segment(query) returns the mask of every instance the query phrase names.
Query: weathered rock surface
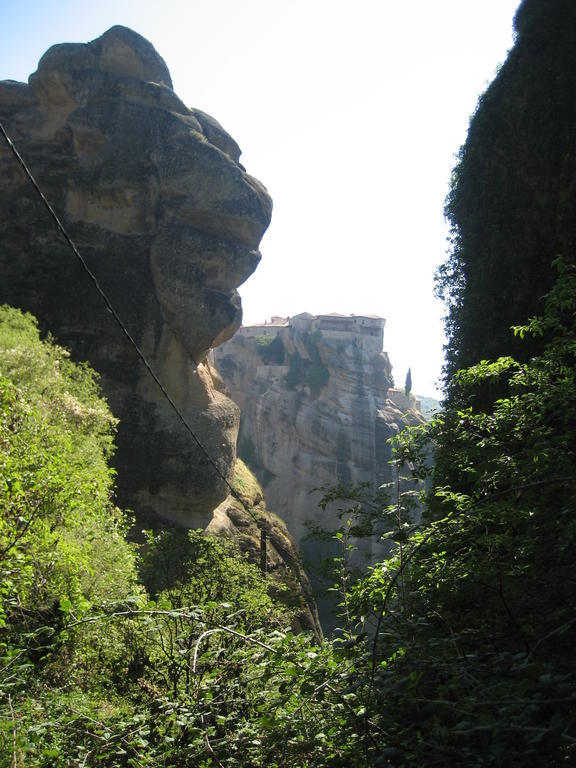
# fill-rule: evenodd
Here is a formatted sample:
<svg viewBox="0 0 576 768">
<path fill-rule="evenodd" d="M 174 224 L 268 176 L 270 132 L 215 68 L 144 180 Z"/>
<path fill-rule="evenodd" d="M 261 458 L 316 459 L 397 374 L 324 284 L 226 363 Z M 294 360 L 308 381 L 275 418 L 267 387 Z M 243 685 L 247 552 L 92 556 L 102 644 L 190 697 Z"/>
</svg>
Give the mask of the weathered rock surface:
<svg viewBox="0 0 576 768">
<path fill-rule="evenodd" d="M 405 398 L 409 407 L 402 412 L 388 396 L 391 384 L 391 367 L 387 354 L 382 351 L 384 321 L 379 318 L 298 315 L 287 322 L 242 328 L 231 340 L 214 351 L 217 366 L 232 397 L 241 409 L 240 451 L 263 483 L 268 503 L 282 518 L 307 558 L 317 561 L 318 542 L 305 542 L 309 521 L 329 529 L 336 527 L 333 506 L 323 511 L 317 507 L 320 496 L 314 489 L 350 483 L 368 483 L 374 490 L 392 480 L 390 466 L 391 448 L 387 441 L 406 426 L 424 422 L 413 398 Z"/>
<path fill-rule="evenodd" d="M 236 288 L 253 272 L 260 258 L 258 243 L 270 220 L 271 201 L 263 187 L 238 164 L 240 148 L 215 120 L 199 110 L 188 109 L 174 93 L 167 66 L 149 42 L 125 27 L 114 27 L 91 43 L 56 45 L 47 52 L 27 84 L 7 80 L 0 82 L 0 119 L 127 327 L 225 477 L 232 480 L 239 410 L 223 393 L 221 384 L 206 356 L 209 349 L 232 336 L 241 323 L 241 307 Z M 0 141 L 0 300 L 32 312 L 77 359 L 86 360 L 101 373 L 104 391 L 120 421 L 116 459 L 120 501 L 143 517 L 162 517 L 194 527 L 209 524 L 213 511 L 227 496 L 227 486 L 181 425 L 114 321 L 91 282 L 63 240 L 7 146 Z"/>
</svg>

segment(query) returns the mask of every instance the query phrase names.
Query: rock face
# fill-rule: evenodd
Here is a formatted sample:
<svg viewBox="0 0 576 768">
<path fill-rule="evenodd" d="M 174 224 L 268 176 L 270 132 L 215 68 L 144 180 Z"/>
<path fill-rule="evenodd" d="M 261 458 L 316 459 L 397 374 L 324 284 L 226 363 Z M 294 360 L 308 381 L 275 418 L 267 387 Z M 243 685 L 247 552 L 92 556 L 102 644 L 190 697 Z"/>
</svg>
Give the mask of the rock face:
<svg viewBox="0 0 576 768">
<path fill-rule="evenodd" d="M 250 177 L 239 163 L 240 148 L 212 117 L 185 106 L 173 91 L 168 67 L 149 42 L 125 27 L 114 27 L 92 43 L 55 45 L 43 56 L 28 85 L 8 80 L 0 82 L 0 119 L 126 326 L 225 477 L 232 480 L 239 410 L 223 393 L 220 380 L 207 359 L 207 351 L 231 337 L 241 322 L 241 305 L 236 289 L 252 272 L 260 259 L 258 244 L 270 221 L 271 201 L 262 184 Z M 114 321 L 84 270 L 69 250 L 7 146 L 0 137 L 0 300 L 32 312 L 78 360 L 86 360 L 101 373 L 104 391 L 120 421 L 117 457 L 120 501 L 144 518 L 158 516 L 196 527 L 206 525 L 227 494 L 227 486 L 181 425 Z"/>
<path fill-rule="evenodd" d="M 206 529 L 209 534 L 233 537 L 242 551 L 249 554 L 252 560 L 257 562 L 262 558 L 261 541 L 261 530 L 266 532 L 266 557 L 268 585 L 272 592 L 292 610 L 292 629 L 312 631 L 319 640 L 322 636 L 316 604 L 312 594 L 310 583 L 302 565 L 293 540 L 284 522 L 276 515 L 268 510 L 262 489 L 255 477 L 242 460 L 237 459 L 234 472 L 234 489 L 238 498 L 230 496 L 216 509 L 212 520 Z"/>
<path fill-rule="evenodd" d="M 234 338 L 214 351 L 217 366 L 232 397 L 242 410 L 239 450 L 263 483 L 268 503 L 283 519 L 306 556 L 317 560 L 317 543 L 305 543 L 309 520 L 328 528 L 334 527 L 334 510 L 328 507 L 323 513 L 318 507 L 319 495 L 314 489 L 348 483 L 369 483 L 373 489 L 391 480 L 390 466 L 391 448 L 387 441 L 407 425 L 423 422 L 414 398 L 406 398 L 395 390 L 391 390 L 391 367 L 387 354 L 382 351 L 384 320 L 376 317 L 313 316 L 304 314 L 289 319 L 274 318 L 270 324 L 241 328 Z M 407 406 L 405 414 L 386 396 L 393 393 L 398 404 Z"/>
</svg>

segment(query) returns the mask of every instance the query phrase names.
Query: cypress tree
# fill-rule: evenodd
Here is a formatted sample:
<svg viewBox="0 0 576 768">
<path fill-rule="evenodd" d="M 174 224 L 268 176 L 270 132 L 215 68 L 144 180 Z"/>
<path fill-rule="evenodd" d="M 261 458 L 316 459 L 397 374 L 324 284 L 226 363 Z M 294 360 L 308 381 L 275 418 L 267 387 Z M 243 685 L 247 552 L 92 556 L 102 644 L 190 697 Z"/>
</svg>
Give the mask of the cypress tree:
<svg viewBox="0 0 576 768">
<path fill-rule="evenodd" d="M 405 385 L 405 395 L 407 396 L 411 393 L 412 385 L 411 369 L 409 368 L 406 376 Z"/>
<path fill-rule="evenodd" d="M 437 290 L 447 303 L 447 350 L 446 379 L 460 368 L 509 353 L 523 361 L 540 352 L 546 339 L 532 338 L 528 344 L 514 338 L 510 328 L 543 311 L 543 298 L 554 283 L 556 273 L 551 263 L 561 254 L 567 262 L 574 261 L 576 250 L 576 35 L 576 4 L 571 0 L 524 0 L 514 18 L 515 44 L 500 72 L 480 99 L 454 172 L 445 212 L 451 224 L 451 253 L 437 275 Z"/>
</svg>

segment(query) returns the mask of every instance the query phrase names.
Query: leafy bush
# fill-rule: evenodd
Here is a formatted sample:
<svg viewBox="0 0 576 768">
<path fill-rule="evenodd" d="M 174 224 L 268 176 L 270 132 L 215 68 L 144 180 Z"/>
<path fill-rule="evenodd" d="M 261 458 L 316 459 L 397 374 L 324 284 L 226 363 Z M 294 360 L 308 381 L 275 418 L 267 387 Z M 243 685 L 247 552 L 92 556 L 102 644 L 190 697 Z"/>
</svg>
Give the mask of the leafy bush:
<svg viewBox="0 0 576 768">
<path fill-rule="evenodd" d="M 285 350 L 283 342 L 279 334 L 274 335 L 276 336 L 266 335 L 260 336 L 255 338 L 256 349 L 263 362 L 268 365 L 275 364 L 280 365 L 284 363 L 285 357 Z"/>
<path fill-rule="evenodd" d="M 28 627 L 48 621 L 60 624 L 64 615 L 73 610 L 77 618 L 98 601 L 127 595 L 135 588 L 136 576 L 132 552 L 124 537 L 126 522 L 124 515 L 112 504 L 113 473 L 106 463 L 111 454 L 115 422 L 103 400 L 99 397 L 96 376 L 89 368 L 73 364 L 64 350 L 47 342 L 40 342 L 36 325 L 32 317 L 3 306 L 0 310 L 0 504 L 2 511 L 0 526 L 0 566 L 4 588 L 1 612 L 6 621 Z"/>
<path fill-rule="evenodd" d="M 110 503 L 111 477 L 104 458 L 110 454 L 112 419 L 96 395 L 94 374 L 74 367 L 59 348 L 39 342 L 31 319 L 3 310 L 2 371 L 11 366 L 11 380 L 1 380 L 2 610 L 0 676 L 0 760 L 3 765 L 66 768 L 73 766 L 312 766 L 323 768 L 374 766 L 501 766 L 568 765 L 574 763 L 576 739 L 574 716 L 576 680 L 573 564 L 576 553 L 576 271 L 559 261 L 560 279 L 547 298 L 545 315 L 516 330 L 518 338 L 542 333 L 549 339 L 542 354 L 524 363 L 508 358 L 479 364 L 457 374 L 450 403 L 429 426 L 415 428 L 395 439 L 393 499 L 366 500 L 366 489 L 334 489 L 326 502 L 346 496 L 339 527 L 332 535 L 341 548 L 334 575 L 342 613 L 340 630 L 322 644 L 286 629 L 287 611 L 272 598 L 260 573 L 227 542 L 190 532 L 169 530 L 149 535 L 141 550 L 140 571 L 153 599 L 136 584 L 133 551 L 122 538 L 123 518 Z M 374 533 L 394 543 L 394 556 L 359 574 L 349 564 L 354 537 Z M 428 445 L 432 439 L 438 456 L 423 522 L 415 525 L 409 513 L 414 494 L 402 481 L 402 466 L 410 466 L 417 482 L 429 476 Z M 110 565 L 115 554 L 121 554 L 119 577 Z M 88 567 L 99 556 L 97 575 Z"/>
<path fill-rule="evenodd" d="M 308 359 L 303 359 L 297 351 L 289 357 L 289 369 L 285 381 L 288 389 L 295 389 L 300 385 L 306 384 L 311 390 L 312 397 L 318 397 L 323 387 L 327 384 L 330 375 L 329 370 L 323 365 L 317 345 L 322 337 L 321 331 L 317 331 L 311 334 L 305 332 L 303 339 L 308 355 Z"/>
<path fill-rule="evenodd" d="M 547 298 L 545 315 L 516 330 L 518 336 L 547 332 L 554 335 L 542 355 L 522 364 L 508 358 L 482 363 L 459 373 L 453 383 L 455 406 L 446 408 L 427 430 L 420 429 L 399 448 L 405 460 L 412 463 L 427 439 L 436 444 L 435 490 L 430 494 L 425 524 L 389 562 L 376 565 L 355 589 L 349 601 L 359 615 L 375 617 L 371 673 L 373 692 L 370 699 L 380 722 L 397 746 L 399 765 L 442 765 L 450 757 L 460 766 L 522 766 L 567 764 L 574 760 L 576 739 L 573 716 L 576 669 L 572 650 L 576 637 L 576 623 L 573 612 L 574 582 L 572 572 L 576 549 L 576 452 L 573 447 L 576 424 L 576 272 L 560 263 L 561 279 Z M 487 392 L 498 393 L 488 406 Z"/>
<path fill-rule="evenodd" d="M 92 688 L 109 677 L 113 666 L 124 669 L 123 650 L 115 633 L 85 632 L 81 638 L 73 627 L 104 603 L 132 596 L 137 601 L 143 593 L 137 582 L 133 550 L 126 540 L 127 518 L 112 504 L 113 474 L 107 463 L 112 452 L 115 421 L 99 395 L 96 375 L 85 366 L 72 364 L 66 351 L 48 341 L 41 343 L 35 319 L 7 306 L 0 309 L 0 547 L 0 719 L 16 765 L 14 751 L 20 743 L 15 718 L 28 709 L 52 687 L 85 679 Z M 100 668 L 91 664 L 97 658 L 109 664 L 102 677 Z"/>
<path fill-rule="evenodd" d="M 310 389 L 313 397 L 318 397 L 323 387 L 328 383 L 330 375 L 329 371 L 322 363 L 318 363 L 311 366 L 306 375 L 306 382 Z"/>
</svg>

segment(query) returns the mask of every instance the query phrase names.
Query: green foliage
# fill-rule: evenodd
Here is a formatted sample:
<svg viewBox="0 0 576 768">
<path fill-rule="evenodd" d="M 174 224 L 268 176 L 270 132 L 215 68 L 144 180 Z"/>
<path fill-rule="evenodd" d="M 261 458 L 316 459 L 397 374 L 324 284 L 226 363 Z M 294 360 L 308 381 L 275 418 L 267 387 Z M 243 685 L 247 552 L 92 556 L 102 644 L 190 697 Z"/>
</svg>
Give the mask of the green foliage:
<svg viewBox="0 0 576 768">
<path fill-rule="evenodd" d="M 395 467 L 410 466 L 417 481 L 433 474 L 424 521 L 418 526 L 408 505 L 413 497 L 399 483 L 394 503 L 386 505 L 382 499 L 366 502 L 365 489 L 335 488 L 324 501 L 345 503 L 338 515 L 345 523 L 332 534 L 343 550 L 334 562 L 335 589 L 341 599 L 343 642 L 353 650 L 359 700 L 366 725 L 358 741 L 366 765 L 445 766 L 449 761 L 459 766 L 521 766 L 572 764 L 576 758 L 575 697 L 576 682 L 573 562 L 576 556 L 576 270 L 560 261 L 558 282 L 546 299 L 544 315 L 515 330 L 519 339 L 540 333 L 549 339 L 542 354 L 523 364 L 509 357 L 483 362 L 459 373 L 452 383 L 452 403 L 429 425 L 409 430 L 395 441 Z M 382 522 L 389 521 L 387 535 L 397 546 L 392 557 L 359 574 L 351 569 L 352 534 L 382 532 Z M 432 470 L 427 459 L 427 445 L 433 440 L 438 461 Z"/>
<path fill-rule="evenodd" d="M 281 624 L 284 617 L 282 608 L 269 597 L 266 583 L 262 578 L 258 567 L 249 561 L 246 555 L 242 555 L 232 541 L 205 535 L 201 531 L 166 530 L 155 536 L 149 532 L 141 557 L 140 570 L 143 582 L 154 599 L 162 605 L 180 609 L 189 606 L 204 606 L 204 618 L 215 622 L 224 620 L 231 611 L 243 614 L 235 626 L 248 632 L 264 623 L 270 626 Z"/>
<path fill-rule="evenodd" d="M 288 389 L 295 389 L 299 386 L 306 384 L 310 389 L 313 398 L 318 397 L 322 389 L 328 382 L 330 375 L 328 368 L 323 364 L 318 348 L 318 344 L 322 338 L 322 334 L 319 330 L 311 333 L 307 332 L 302 336 L 308 356 L 304 360 L 297 351 L 289 357 L 289 369 L 285 381 Z"/>
<path fill-rule="evenodd" d="M 94 658 L 107 659 L 106 677 L 123 666 L 115 631 L 105 638 L 89 632 L 79 639 L 70 627 L 104 602 L 139 595 L 132 549 L 125 539 L 126 518 L 112 503 L 113 474 L 106 463 L 112 452 L 115 422 L 103 400 L 99 397 L 97 379 L 87 367 L 72 364 L 66 351 L 49 342 L 41 342 L 34 318 L 4 306 L 0 310 L 0 649 L 0 739 L 12 737 L 12 750 L 21 749 L 14 719 L 29 707 L 36 691 L 85 679 Z M 90 668 L 89 684 L 96 687 L 100 678 L 99 667 Z"/>
<path fill-rule="evenodd" d="M 312 397 L 318 397 L 322 389 L 327 383 L 330 377 L 329 370 L 321 363 L 315 363 L 309 369 L 306 378 L 306 382 L 310 389 Z"/>
<path fill-rule="evenodd" d="M 170 530 L 148 534 L 140 550 L 139 572 L 149 594 L 136 581 L 133 550 L 123 539 L 124 521 L 110 501 L 111 475 L 107 467 L 113 424 L 88 369 L 76 370 L 62 350 L 38 340 L 33 321 L 7 309 L 0 317 L 2 371 L 12 370 L 1 382 L 0 454 L 2 463 L 0 553 L 3 614 L 0 629 L 0 765 L 63 768 L 75 766 L 217 766 L 355 768 L 362 766 L 499 766 L 571 765 L 576 758 L 574 568 L 576 545 L 576 270 L 558 259 L 559 281 L 546 298 L 544 314 L 515 329 L 520 342 L 538 335 L 546 340 L 542 353 L 524 362 L 508 357 L 478 363 L 454 377 L 449 404 L 430 425 L 414 427 L 393 441 L 395 482 L 372 498 L 367 487 L 338 487 L 326 493 L 323 505 L 338 505 L 336 529 L 326 534 L 340 549 L 333 563 L 334 592 L 339 600 L 341 627 L 323 644 L 288 629 L 289 612 L 271 596 L 268 582 L 231 543 L 195 532 Z M 392 556 L 365 571 L 352 567 L 356 540 L 366 535 L 388 543 Z M 240 494 L 254 496 L 251 475 L 240 464 L 234 484 Z M 422 523 L 414 510 L 418 490 L 424 480 L 432 482 Z M 433 470 L 428 459 L 431 440 L 438 458 Z"/>
<path fill-rule="evenodd" d="M 66 352 L 55 345 L 40 342 L 33 318 L 3 306 L 0 310 L 0 505 L 2 512 L 0 527 L 0 565 L 4 587 L 2 614 L 14 622 L 17 616 L 26 626 L 42 620 L 38 614 L 49 614 L 57 624 L 68 609 L 82 614 L 88 605 L 110 595 L 110 587 L 116 595 L 128 594 L 135 581 L 131 553 L 124 541 L 125 517 L 112 505 L 113 474 L 106 464 L 112 450 L 114 421 L 104 401 L 99 398 L 95 375 L 88 368 L 72 364 Z M 112 541 L 115 546 L 114 555 L 108 550 Z"/>
<path fill-rule="evenodd" d="M 133 548 L 125 541 L 125 519 L 111 502 L 113 476 L 106 463 L 112 451 L 113 418 L 97 393 L 97 379 L 89 369 L 72 365 L 65 351 L 39 339 L 34 320 L 8 308 L 0 312 L 0 415 L 1 506 L 0 553 L 2 611 L 0 629 L 0 765 L 69 768 L 73 766 L 257 766 L 354 765 L 355 740 L 361 720 L 353 703 L 357 694 L 349 691 L 354 669 L 343 652 L 337 661 L 329 644 L 323 649 L 306 636 L 288 632 L 289 611 L 274 599 L 260 572 L 229 542 L 191 532 L 170 530 L 148 535 L 140 553 L 140 572 L 154 599 L 148 598 L 137 581 Z M 240 493 L 254 494 L 250 474 L 240 470 L 236 481 Z"/>
<path fill-rule="evenodd" d="M 315 331 L 304 335 L 304 342 L 308 351 L 309 361 L 306 374 L 306 383 L 310 389 L 312 397 L 318 397 L 323 387 L 327 384 L 330 375 L 328 370 L 322 361 L 318 346 L 322 338 L 322 333 L 319 329 Z"/>
<path fill-rule="evenodd" d="M 318 345 L 323 337 L 322 331 L 318 329 L 312 332 L 305 332 L 303 335 L 303 339 L 309 356 L 312 361 L 316 362 L 319 356 Z"/>
<path fill-rule="evenodd" d="M 523 363 L 542 351 L 545 339 L 533 336 L 522 343 L 509 337 L 509 328 L 543 312 L 542 296 L 554 285 L 555 275 L 552 263 L 559 254 L 572 263 L 576 252 L 574 197 L 570 192 L 576 172 L 576 158 L 573 147 L 576 124 L 576 103 L 566 96 L 576 89 L 576 9 L 571 0 L 524 0 L 516 14 L 516 42 L 493 82 L 480 99 L 455 168 L 445 211 L 452 228 L 450 256 L 437 275 L 437 287 L 447 306 L 447 379 L 460 368 L 508 354 Z"/>
<path fill-rule="evenodd" d="M 561 278 L 546 300 L 546 314 L 518 330 L 518 336 L 549 331 L 555 335 L 541 355 L 524 364 L 509 358 L 479 364 L 459 373 L 452 385 L 460 394 L 452 398 L 468 405 L 448 407 L 416 441 L 405 457 L 410 461 L 426 436 L 436 444 L 435 490 L 431 493 L 425 523 L 394 560 L 375 566 L 355 590 L 348 603 L 360 614 L 376 616 L 377 633 L 373 647 L 373 706 L 378 708 L 383 726 L 397 743 L 406 765 L 442 765 L 450 758 L 462 766 L 489 765 L 565 765 L 574 760 L 575 731 L 573 718 L 576 671 L 572 650 L 575 639 L 573 564 L 576 552 L 576 455 L 573 438 L 576 426 L 576 276 L 573 269 L 561 264 Z"/>
<path fill-rule="evenodd" d="M 272 364 L 283 365 L 285 358 L 285 349 L 282 339 L 278 333 L 275 336 L 267 335 L 260 336 L 255 338 L 256 349 L 263 362 L 268 365 L 274 365 Z"/>
</svg>

